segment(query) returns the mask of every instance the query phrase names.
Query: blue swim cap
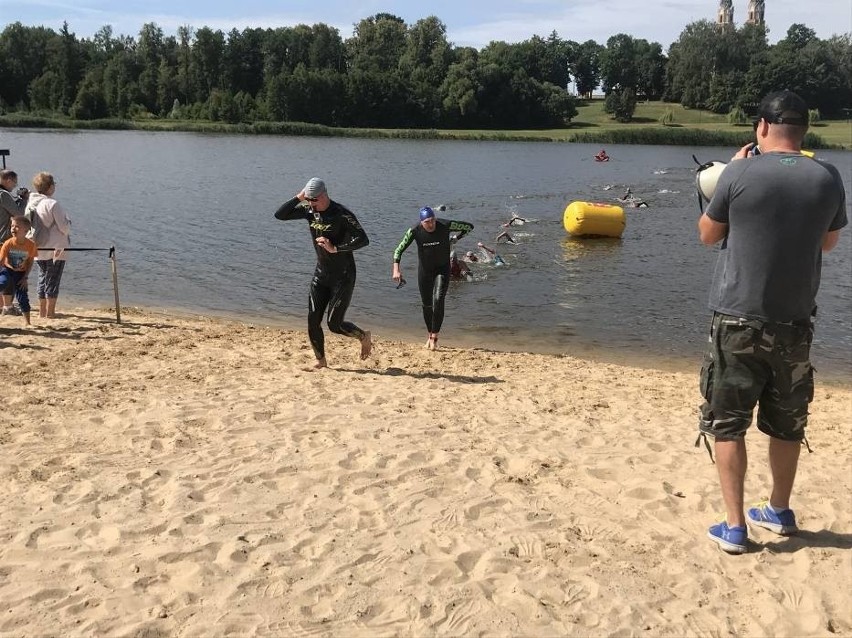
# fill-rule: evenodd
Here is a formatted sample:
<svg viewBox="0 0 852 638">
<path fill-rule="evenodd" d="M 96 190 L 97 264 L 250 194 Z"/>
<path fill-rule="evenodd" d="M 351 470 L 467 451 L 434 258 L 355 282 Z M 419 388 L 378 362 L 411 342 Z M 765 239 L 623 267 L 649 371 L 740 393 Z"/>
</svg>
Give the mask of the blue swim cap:
<svg viewBox="0 0 852 638">
<path fill-rule="evenodd" d="M 427 206 L 420 209 L 419 215 L 421 221 L 426 221 L 424 220 L 435 218 L 435 214 L 432 208 Z"/>
</svg>

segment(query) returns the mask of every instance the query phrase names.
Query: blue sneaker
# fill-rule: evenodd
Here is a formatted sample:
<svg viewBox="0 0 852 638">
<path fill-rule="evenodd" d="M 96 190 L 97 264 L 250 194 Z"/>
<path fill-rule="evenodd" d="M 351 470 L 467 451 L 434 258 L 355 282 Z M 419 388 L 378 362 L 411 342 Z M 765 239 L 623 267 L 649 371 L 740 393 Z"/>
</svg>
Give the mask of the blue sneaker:
<svg viewBox="0 0 852 638">
<path fill-rule="evenodd" d="M 748 532 L 746 526 L 734 527 L 729 527 L 726 521 L 723 521 L 710 527 L 707 534 L 709 538 L 715 542 L 726 552 L 736 554 L 741 554 L 747 551 Z"/>
<path fill-rule="evenodd" d="M 747 518 L 751 524 L 768 529 L 780 535 L 788 535 L 795 534 L 798 530 L 794 513 L 790 508 L 777 513 L 770 509 L 768 500 L 759 504 L 747 510 Z"/>
</svg>

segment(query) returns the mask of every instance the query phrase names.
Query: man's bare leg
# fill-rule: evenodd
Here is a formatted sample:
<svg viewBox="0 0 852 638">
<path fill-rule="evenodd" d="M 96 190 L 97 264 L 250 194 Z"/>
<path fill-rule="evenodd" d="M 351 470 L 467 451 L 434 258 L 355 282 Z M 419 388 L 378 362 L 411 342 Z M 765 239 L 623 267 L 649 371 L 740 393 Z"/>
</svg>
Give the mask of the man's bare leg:
<svg viewBox="0 0 852 638">
<path fill-rule="evenodd" d="M 738 527 L 745 526 L 744 505 L 744 483 L 747 466 L 747 456 L 745 438 L 740 438 L 736 440 L 725 441 L 715 440 L 716 461 L 720 480 L 721 490 L 726 509 L 726 519 L 729 527 Z"/>
<path fill-rule="evenodd" d="M 769 458 L 773 481 L 773 489 L 768 503 L 779 510 L 789 509 L 789 501 L 797 471 L 797 466 L 802 444 L 797 441 L 787 441 L 774 438 L 770 438 L 769 447 Z"/>
</svg>

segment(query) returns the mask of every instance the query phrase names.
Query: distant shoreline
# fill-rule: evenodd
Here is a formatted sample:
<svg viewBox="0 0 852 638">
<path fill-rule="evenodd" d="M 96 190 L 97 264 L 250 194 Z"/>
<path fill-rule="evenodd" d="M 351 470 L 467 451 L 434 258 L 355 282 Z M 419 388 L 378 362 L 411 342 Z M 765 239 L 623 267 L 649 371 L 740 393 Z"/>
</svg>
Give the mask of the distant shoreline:
<svg viewBox="0 0 852 638">
<path fill-rule="evenodd" d="M 200 133 L 242 135 L 265 135 L 422 140 L 554 142 L 605 144 L 631 144 L 685 146 L 723 146 L 738 147 L 752 140 L 751 127 L 735 127 L 721 128 L 717 123 L 694 126 L 679 124 L 668 126 L 647 123 L 621 124 L 614 123 L 594 124 L 575 122 L 562 129 L 524 130 L 477 130 L 349 128 L 299 122 L 275 122 L 231 123 L 190 120 L 170 120 L 166 119 L 132 120 L 123 119 L 77 120 L 14 113 L 0 116 L 0 128 L 11 128 L 62 130 L 102 130 Z M 820 133 L 823 127 L 849 125 L 842 122 L 831 122 L 811 129 L 805 140 L 805 148 L 816 149 L 851 150 L 852 144 L 835 144 L 825 139 Z M 831 138 L 838 137 L 833 130 Z"/>
</svg>

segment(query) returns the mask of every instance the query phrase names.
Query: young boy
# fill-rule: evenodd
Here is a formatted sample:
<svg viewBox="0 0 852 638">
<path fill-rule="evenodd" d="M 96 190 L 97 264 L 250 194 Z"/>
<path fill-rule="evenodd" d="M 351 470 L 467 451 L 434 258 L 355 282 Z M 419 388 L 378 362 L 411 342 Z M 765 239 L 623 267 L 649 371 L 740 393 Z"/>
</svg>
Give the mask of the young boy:
<svg viewBox="0 0 852 638">
<path fill-rule="evenodd" d="M 31 309 L 27 290 L 29 272 L 38 253 L 36 244 L 25 236 L 32 226 L 25 216 L 17 216 L 11 220 L 11 238 L 4 242 L 0 248 L 0 290 L 4 290 L 10 282 L 17 299 L 26 324 L 31 326 L 30 315 Z M 12 306 L 4 306 L 0 312 L 2 315 L 12 314 Z"/>
</svg>

